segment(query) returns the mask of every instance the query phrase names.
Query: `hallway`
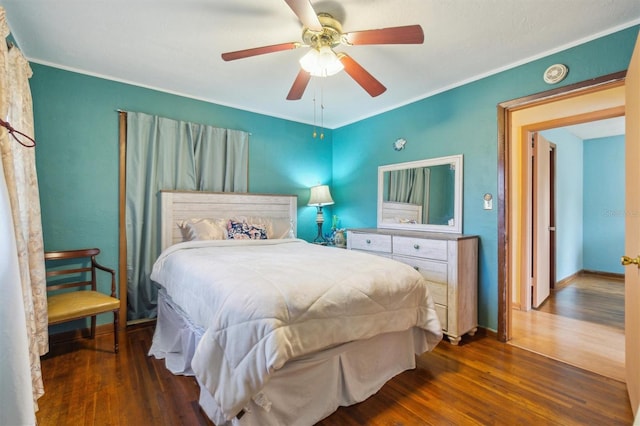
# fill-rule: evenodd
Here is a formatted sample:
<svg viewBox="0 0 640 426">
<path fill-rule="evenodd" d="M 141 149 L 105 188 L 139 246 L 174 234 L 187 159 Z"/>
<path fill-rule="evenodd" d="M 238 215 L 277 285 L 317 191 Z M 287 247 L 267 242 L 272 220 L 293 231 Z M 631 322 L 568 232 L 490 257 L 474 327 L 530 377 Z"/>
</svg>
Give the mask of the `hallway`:
<svg viewBox="0 0 640 426">
<path fill-rule="evenodd" d="M 624 280 L 588 274 L 582 274 L 563 286 L 554 290 L 549 298 L 539 309 L 527 312 L 516 310 L 512 310 L 512 340 L 508 343 L 575 366 L 621 381 L 625 380 L 624 358 Z"/>
</svg>

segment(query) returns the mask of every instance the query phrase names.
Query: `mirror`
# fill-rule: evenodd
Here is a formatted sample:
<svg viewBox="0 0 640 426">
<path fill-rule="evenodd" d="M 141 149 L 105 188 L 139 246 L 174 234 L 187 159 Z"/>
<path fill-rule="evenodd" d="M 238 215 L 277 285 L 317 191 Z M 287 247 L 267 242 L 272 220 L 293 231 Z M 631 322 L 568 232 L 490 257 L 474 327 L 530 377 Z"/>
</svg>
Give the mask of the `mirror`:
<svg viewBox="0 0 640 426">
<path fill-rule="evenodd" d="M 379 228 L 384 228 L 456 233 L 462 233 L 462 199 L 463 155 L 450 156 L 381 166 L 378 167 L 378 205 L 377 220 Z"/>
</svg>

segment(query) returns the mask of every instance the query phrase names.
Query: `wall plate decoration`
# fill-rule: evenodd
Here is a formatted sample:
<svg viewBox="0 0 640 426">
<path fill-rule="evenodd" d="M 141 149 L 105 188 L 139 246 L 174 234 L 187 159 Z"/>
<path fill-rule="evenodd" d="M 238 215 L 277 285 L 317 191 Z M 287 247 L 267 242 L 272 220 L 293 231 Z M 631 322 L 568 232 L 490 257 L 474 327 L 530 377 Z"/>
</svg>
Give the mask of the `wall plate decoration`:
<svg viewBox="0 0 640 426">
<path fill-rule="evenodd" d="M 547 68 L 544 73 L 543 78 L 546 83 L 551 84 L 555 84 L 565 79 L 568 73 L 568 67 L 562 64 L 554 64 Z"/>
<path fill-rule="evenodd" d="M 394 150 L 399 151 L 403 149 L 406 143 L 406 140 L 402 138 L 400 138 L 395 141 L 394 140 L 393 146 Z"/>
</svg>

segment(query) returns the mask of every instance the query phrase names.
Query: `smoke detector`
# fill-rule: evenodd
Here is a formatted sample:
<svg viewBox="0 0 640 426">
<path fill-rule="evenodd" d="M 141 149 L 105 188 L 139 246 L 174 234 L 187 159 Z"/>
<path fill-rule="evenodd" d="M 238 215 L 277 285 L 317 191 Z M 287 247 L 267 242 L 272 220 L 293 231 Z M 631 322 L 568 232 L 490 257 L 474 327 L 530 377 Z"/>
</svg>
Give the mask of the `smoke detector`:
<svg viewBox="0 0 640 426">
<path fill-rule="evenodd" d="M 565 79 L 568 73 L 568 69 L 565 65 L 561 64 L 554 64 L 546 69 L 543 76 L 544 81 L 549 84 L 555 84 Z"/>
</svg>

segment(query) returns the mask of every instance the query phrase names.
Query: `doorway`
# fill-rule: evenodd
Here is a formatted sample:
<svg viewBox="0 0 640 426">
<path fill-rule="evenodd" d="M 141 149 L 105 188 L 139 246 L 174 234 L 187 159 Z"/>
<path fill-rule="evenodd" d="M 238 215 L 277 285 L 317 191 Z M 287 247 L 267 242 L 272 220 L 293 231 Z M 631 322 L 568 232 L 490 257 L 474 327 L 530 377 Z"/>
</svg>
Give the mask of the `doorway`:
<svg viewBox="0 0 640 426">
<path fill-rule="evenodd" d="M 624 115 L 625 94 L 624 81 L 626 71 L 595 80 L 504 103 L 498 106 L 499 136 L 498 216 L 499 300 L 498 323 L 498 339 L 505 342 L 512 338 L 513 329 L 512 318 L 513 312 L 531 311 L 532 297 L 531 277 L 535 265 L 531 251 L 533 238 L 532 187 L 531 145 L 528 138 L 530 134 L 554 128 Z M 624 351 L 624 335 L 620 341 L 606 343 L 611 347 L 616 346 Z M 551 328 L 547 326 L 535 325 L 534 329 Z M 572 326 L 568 326 L 571 339 L 577 335 L 571 333 Z M 587 336 L 592 332 L 586 331 Z"/>
<path fill-rule="evenodd" d="M 511 311 L 513 330 L 511 344 L 617 380 L 624 381 L 624 287 L 619 255 L 624 249 L 624 116 L 575 126 L 562 127 L 539 132 L 537 141 L 532 134 L 532 185 L 533 249 L 528 250 L 532 257 L 533 273 L 531 310 L 515 310 Z M 552 195 L 541 201 L 539 194 L 553 194 L 553 158 L 558 156 L 558 226 L 555 230 Z M 558 289 L 550 289 L 555 279 L 550 277 L 551 263 L 555 259 L 551 247 L 556 234 L 558 241 Z M 541 167 L 537 162 L 546 163 L 550 165 Z"/>
<path fill-rule="evenodd" d="M 530 289 L 530 280 L 533 263 L 531 256 L 527 256 L 532 239 L 532 217 L 528 192 L 531 187 L 531 168 L 528 162 L 530 146 L 527 142 L 528 134 L 557 127 L 624 115 L 624 79 L 627 72 L 620 72 L 578 84 L 503 103 L 498 106 L 499 141 L 498 192 L 498 288 L 499 293 L 498 326 L 498 339 L 505 342 L 511 339 L 511 306 L 526 310 L 530 309 L 531 300 Z"/>
</svg>

